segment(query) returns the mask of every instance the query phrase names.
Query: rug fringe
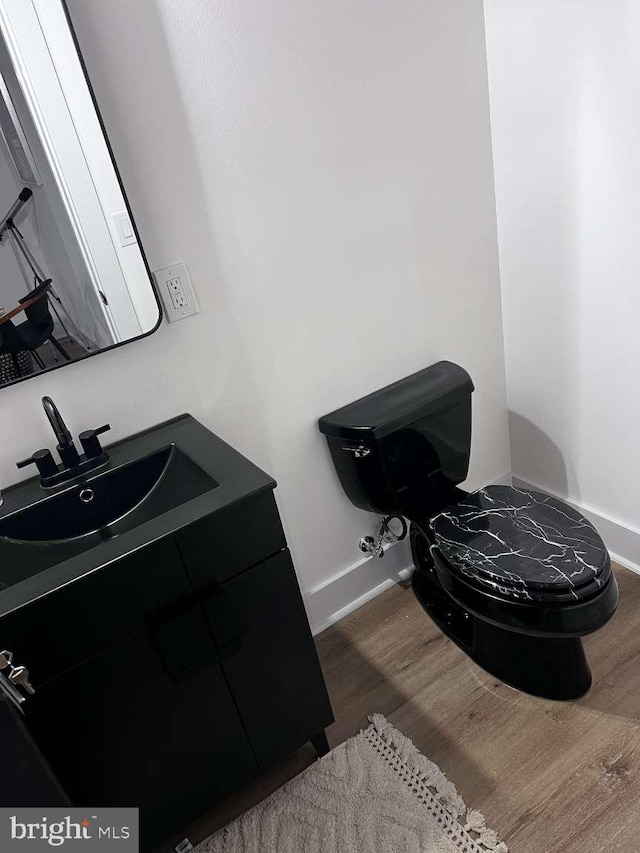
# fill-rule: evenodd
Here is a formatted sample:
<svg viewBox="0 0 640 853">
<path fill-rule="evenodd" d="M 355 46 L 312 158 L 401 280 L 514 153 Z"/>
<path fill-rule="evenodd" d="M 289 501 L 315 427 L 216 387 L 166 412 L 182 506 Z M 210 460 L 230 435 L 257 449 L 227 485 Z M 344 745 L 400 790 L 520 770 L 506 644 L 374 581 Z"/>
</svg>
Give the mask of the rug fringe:
<svg viewBox="0 0 640 853">
<path fill-rule="evenodd" d="M 498 839 L 497 833 L 487 827 L 485 817 L 477 809 L 468 809 L 453 783 L 445 776 L 438 766 L 419 751 L 412 741 L 398 730 L 381 714 L 374 714 L 368 717 L 371 724 L 367 731 L 374 731 L 404 762 L 407 767 L 427 786 L 434 791 L 437 798 L 449 811 L 467 833 L 473 833 L 473 839 L 478 846 L 492 853 L 508 853 L 508 846 Z"/>
</svg>

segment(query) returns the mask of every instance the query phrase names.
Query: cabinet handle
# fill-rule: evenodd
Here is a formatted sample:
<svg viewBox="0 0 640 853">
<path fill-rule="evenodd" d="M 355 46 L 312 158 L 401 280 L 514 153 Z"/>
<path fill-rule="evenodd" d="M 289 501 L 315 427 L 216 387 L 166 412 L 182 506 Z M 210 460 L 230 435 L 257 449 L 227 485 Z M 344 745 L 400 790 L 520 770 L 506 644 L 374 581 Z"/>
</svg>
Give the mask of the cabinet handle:
<svg viewBox="0 0 640 853">
<path fill-rule="evenodd" d="M 7 679 L 3 672 L 0 672 L 0 693 L 7 697 L 23 716 L 25 712 L 23 706 L 26 701 L 26 697 Z"/>
</svg>

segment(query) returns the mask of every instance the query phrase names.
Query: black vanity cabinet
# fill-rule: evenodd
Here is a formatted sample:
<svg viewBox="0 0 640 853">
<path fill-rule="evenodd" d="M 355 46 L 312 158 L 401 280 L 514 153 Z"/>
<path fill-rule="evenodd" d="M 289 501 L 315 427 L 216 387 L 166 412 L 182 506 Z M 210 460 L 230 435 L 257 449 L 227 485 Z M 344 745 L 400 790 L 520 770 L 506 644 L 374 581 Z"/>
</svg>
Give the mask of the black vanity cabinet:
<svg viewBox="0 0 640 853">
<path fill-rule="evenodd" d="M 144 850 L 151 849 L 256 774 L 322 732 L 334 719 L 271 487 L 250 495 L 0 618 L 1 644 L 13 650 L 17 662 L 28 665 L 36 692 L 28 701 L 27 726 L 73 804 L 140 806 Z"/>
<path fill-rule="evenodd" d="M 182 557 L 203 603 L 205 615 L 220 654 L 221 664 L 259 765 L 265 768 L 321 731 L 332 718 L 325 688 L 296 577 L 272 493 L 268 492 L 183 532 L 177 538 Z M 260 554 L 272 554 L 266 561 L 258 562 Z M 249 565 L 248 569 L 239 572 L 240 565 Z"/>
</svg>

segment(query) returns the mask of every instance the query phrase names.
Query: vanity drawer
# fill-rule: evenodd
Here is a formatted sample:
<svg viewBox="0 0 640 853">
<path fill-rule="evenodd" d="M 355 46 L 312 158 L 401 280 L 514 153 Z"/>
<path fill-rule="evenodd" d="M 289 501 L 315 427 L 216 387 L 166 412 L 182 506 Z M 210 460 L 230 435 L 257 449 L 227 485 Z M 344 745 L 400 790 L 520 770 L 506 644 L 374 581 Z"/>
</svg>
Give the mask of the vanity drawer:
<svg viewBox="0 0 640 853">
<path fill-rule="evenodd" d="M 180 602 L 188 602 L 192 597 L 191 585 L 172 538 L 167 538 L 134 553 L 0 619 L 0 646 L 13 651 L 16 665 L 25 665 L 29 669 L 32 682 L 36 688 L 85 660 L 102 649 L 170 611 Z"/>
<path fill-rule="evenodd" d="M 176 539 L 184 563 L 196 589 L 222 583 L 286 547 L 286 541 L 273 493 L 270 491 L 237 503 L 194 524 L 177 534 Z"/>
</svg>

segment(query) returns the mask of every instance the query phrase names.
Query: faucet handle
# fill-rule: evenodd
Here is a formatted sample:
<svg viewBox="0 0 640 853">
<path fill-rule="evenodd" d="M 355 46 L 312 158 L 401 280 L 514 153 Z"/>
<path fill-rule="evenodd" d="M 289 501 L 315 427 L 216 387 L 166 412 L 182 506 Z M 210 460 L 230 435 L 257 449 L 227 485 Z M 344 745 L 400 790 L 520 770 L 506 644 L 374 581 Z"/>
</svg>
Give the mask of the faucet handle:
<svg viewBox="0 0 640 853">
<path fill-rule="evenodd" d="M 58 467 L 51 453 L 48 449 L 41 449 L 32 454 L 32 456 L 16 463 L 16 467 L 20 469 L 25 467 L 31 464 L 35 464 L 38 469 L 41 479 L 52 476 L 58 472 Z"/>
<path fill-rule="evenodd" d="M 105 452 L 102 447 L 98 436 L 112 429 L 108 423 L 93 430 L 87 430 L 79 434 L 79 439 L 85 453 L 86 459 L 92 459 L 103 455 Z"/>
</svg>

